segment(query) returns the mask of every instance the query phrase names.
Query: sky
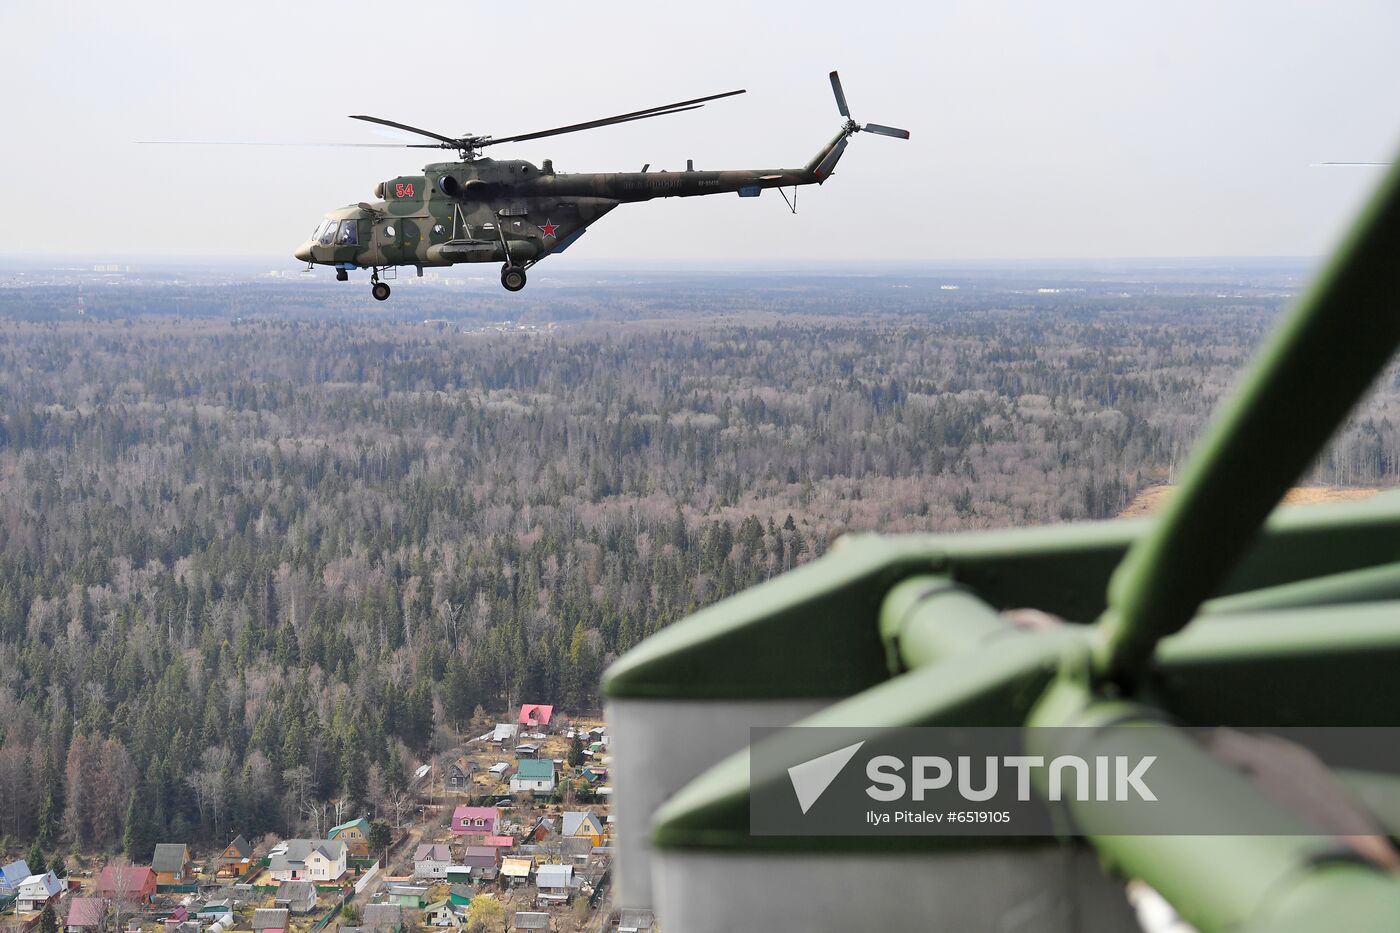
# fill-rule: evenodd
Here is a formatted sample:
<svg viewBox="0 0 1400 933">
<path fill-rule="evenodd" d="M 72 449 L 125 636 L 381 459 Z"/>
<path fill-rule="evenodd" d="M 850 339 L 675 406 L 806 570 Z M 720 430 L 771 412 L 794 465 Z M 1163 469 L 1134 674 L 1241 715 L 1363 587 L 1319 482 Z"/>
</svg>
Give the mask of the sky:
<svg viewBox="0 0 1400 933">
<path fill-rule="evenodd" d="M 761 261 L 852 262 L 987 259 L 1321 255 L 1330 249 L 1384 170 L 1311 167 L 1321 161 L 1390 161 L 1400 143 L 1400 5 L 1392 1 L 1182 0 L 1173 3 L 1073 2 L 753 2 L 496 4 L 456 2 L 302 4 L 3 0 L 0 33 L 6 38 L 7 112 L 0 152 L 11 222 L 0 227 L 0 255 L 266 256 L 286 264 L 326 210 L 367 199 L 378 181 L 421 169 L 424 150 L 135 145 L 140 139 L 393 142 L 347 113 L 369 113 L 444 132 L 511 135 L 742 87 L 749 92 L 694 112 L 494 149 L 494 156 L 553 161 L 560 172 L 683 168 L 688 158 L 702 169 L 801 167 L 840 126 L 826 72 L 839 68 L 855 119 L 909 128 L 911 141 L 858 134 L 827 185 L 802 189 L 794 217 L 775 192 L 742 201 L 732 194 L 625 205 L 594 226 L 566 259 L 637 263 Z"/>
</svg>

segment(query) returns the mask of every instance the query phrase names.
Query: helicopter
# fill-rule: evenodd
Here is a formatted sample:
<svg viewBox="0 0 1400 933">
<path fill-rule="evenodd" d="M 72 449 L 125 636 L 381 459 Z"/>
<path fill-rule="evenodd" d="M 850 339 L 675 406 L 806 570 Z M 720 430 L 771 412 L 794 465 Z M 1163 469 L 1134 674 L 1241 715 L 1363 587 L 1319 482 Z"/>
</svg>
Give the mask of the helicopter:
<svg viewBox="0 0 1400 933">
<path fill-rule="evenodd" d="M 796 186 L 824 183 L 830 177 L 850 138 L 858 132 L 908 139 L 909 131 L 871 123 L 860 125 L 851 116 L 837 71 L 829 73 L 839 114 L 845 119 L 839 132 L 802 168 L 699 171 L 689 162 L 685 171 L 648 171 L 616 173 L 558 173 L 548 158 L 537 166 L 529 161 L 494 159 L 480 155 L 489 146 L 527 141 L 699 109 L 709 102 L 745 93 L 740 89 L 551 129 L 503 137 L 476 135 L 451 136 L 363 113 L 349 117 L 430 138 L 435 142 L 396 144 L 411 148 L 455 150 L 460 160 L 427 164 L 418 175 L 405 175 L 383 181 L 374 188 L 375 202 L 362 202 L 328 212 L 312 234 L 293 254 L 311 270 L 319 264 L 334 267 L 338 281 L 348 281 L 350 270 L 370 269 L 371 295 L 382 302 L 391 295 L 387 279 L 397 278 L 397 267 L 414 266 L 421 278 L 424 268 L 483 262 L 502 263 L 500 278 L 503 288 L 516 293 L 526 286 L 527 270 L 548 256 L 564 252 L 595 222 L 619 205 L 664 197 L 686 197 L 736 192 L 741 197 L 758 197 L 764 189 L 795 187 L 789 206 L 795 210 Z"/>
</svg>

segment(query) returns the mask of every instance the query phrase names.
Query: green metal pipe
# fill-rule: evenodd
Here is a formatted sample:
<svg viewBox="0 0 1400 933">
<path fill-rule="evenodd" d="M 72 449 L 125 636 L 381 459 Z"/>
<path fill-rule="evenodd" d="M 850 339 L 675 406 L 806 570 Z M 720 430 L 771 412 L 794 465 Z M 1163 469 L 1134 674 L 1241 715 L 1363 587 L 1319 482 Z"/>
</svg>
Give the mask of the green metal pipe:
<svg viewBox="0 0 1400 933">
<path fill-rule="evenodd" d="M 879 621 L 881 636 L 885 644 L 892 671 L 898 672 L 936 663 L 955 656 L 969 654 L 992 640 L 1018 633 L 991 606 L 945 576 L 922 575 L 907 579 L 894 587 L 882 602 Z"/>
<path fill-rule="evenodd" d="M 1142 706 L 1095 698 L 1084 678 L 1071 675 L 1059 678 L 1047 691 L 1027 722 L 1028 727 L 1079 727 L 1028 729 L 1028 752 L 1045 756 L 1119 754 L 1140 734 L 1142 749 L 1158 756 L 1152 766 L 1154 787 L 1174 787 L 1174 798 L 1196 801 L 1197 817 L 1218 814 L 1220 826 L 1248 818 L 1293 831 L 1287 835 L 1228 835 L 1120 834 L 1118 816 L 1108 808 L 1122 805 L 1088 801 L 1067 802 L 1070 816 L 1102 856 L 1107 867 L 1128 878 L 1140 878 L 1164 896 L 1186 920 L 1205 933 L 1247 930 L 1390 930 L 1400 912 L 1400 878 L 1366 862 L 1341 840 L 1318 832 L 1265 797 L 1244 775 L 1221 763 L 1183 733 L 1162 722 L 1160 715 Z M 1106 725 L 1135 727 L 1108 731 Z"/>
<path fill-rule="evenodd" d="M 1385 600 L 1400 600 L 1400 563 L 1324 576 L 1213 599 L 1202 605 L 1200 615 L 1217 615 L 1285 609 L 1293 609 L 1351 604 Z"/>
<path fill-rule="evenodd" d="M 873 733 L 886 728 L 945 725 L 1018 726 L 1055 676 L 1065 651 L 1084 653 L 1082 628 L 1066 627 L 1061 631 L 1026 633 L 945 664 L 931 664 L 888 680 L 815 713 L 794 726 L 866 729 Z M 673 796 L 653 817 L 652 844 L 658 848 L 809 850 L 827 852 L 857 850 L 887 851 L 892 847 L 960 849 L 972 846 L 1041 844 L 1049 840 L 972 837 L 800 836 L 757 836 L 750 834 L 749 809 L 751 787 L 750 752 L 746 749 L 721 762 Z M 771 776 L 773 781 L 788 781 L 786 773 Z"/>
<path fill-rule="evenodd" d="M 1130 690 L 1160 638 L 1184 627 L 1204 600 L 1213 594 L 1250 547 L 1266 517 L 1309 464 L 1400 344 L 1400 164 L 1396 164 L 1331 263 L 1266 344 L 1235 396 L 1227 403 L 1187 467 L 1180 488 L 1157 525 L 1132 547 L 1109 581 L 1107 610 L 1100 618 L 1093 663 L 1097 675 Z"/>
</svg>

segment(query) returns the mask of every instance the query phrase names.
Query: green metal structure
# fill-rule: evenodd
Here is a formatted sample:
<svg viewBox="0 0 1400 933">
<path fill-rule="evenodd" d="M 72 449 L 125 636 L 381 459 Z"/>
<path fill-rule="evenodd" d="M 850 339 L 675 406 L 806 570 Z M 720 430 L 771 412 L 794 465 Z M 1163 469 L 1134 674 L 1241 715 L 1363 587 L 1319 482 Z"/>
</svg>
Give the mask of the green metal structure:
<svg viewBox="0 0 1400 933">
<path fill-rule="evenodd" d="M 1358 503 L 1290 510 L 1277 506 L 1400 346 L 1400 170 L 1393 170 L 1325 272 L 1287 315 L 1211 426 L 1160 518 L 943 536 L 852 536 L 820 560 L 707 609 L 645 641 L 609 669 L 604 685 L 614 722 L 617 802 L 622 825 L 621 899 L 655 907 L 667 931 L 714 928 L 689 909 L 689 891 L 727 860 L 743 867 L 724 896 L 745 904 L 744 886 L 765 884 L 771 900 L 785 897 L 777 860 L 824 867 L 833 879 L 889 856 L 905 860 L 931 885 L 945 872 L 948 908 L 961 927 L 930 913 L 883 921 L 883 928 L 1087 929 L 1089 905 L 1071 903 L 1078 891 L 1138 878 L 1161 894 L 1182 918 L 1201 931 L 1400 930 L 1400 876 L 1298 816 L 1298 834 L 1267 836 L 1115 835 L 1088 803 L 1073 810 L 1080 838 L 757 836 L 749 834 L 750 775 L 747 725 L 788 723 L 873 729 L 916 725 L 1075 726 L 1139 722 L 1161 741 L 1175 742 L 1199 784 L 1203 812 L 1275 811 L 1285 821 L 1296 815 L 1177 729 L 1181 726 L 1400 726 L 1400 491 Z M 1015 888 L 1018 871 L 1043 871 L 1042 896 L 1069 889 L 1054 926 L 1012 916 L 1015 898 L 980 897 L 973 865 L 988 885 Z M 1357 804 L 1392 838 L 1400 834 L 1400 781 L 1367 774 L 1339 775 Z M 1057 623 L 1027 626 L 1007 613 L 1028 608 Z M 928 903 L 906 888 L 910 905 Z"/>
</svg>

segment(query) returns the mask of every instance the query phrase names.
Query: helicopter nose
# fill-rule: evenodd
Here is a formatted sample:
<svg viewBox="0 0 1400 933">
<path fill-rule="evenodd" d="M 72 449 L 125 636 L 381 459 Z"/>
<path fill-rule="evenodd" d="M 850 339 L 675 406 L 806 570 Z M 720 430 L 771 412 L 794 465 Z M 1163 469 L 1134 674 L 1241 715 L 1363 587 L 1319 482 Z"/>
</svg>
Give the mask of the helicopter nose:
<svg viewBox="0 0 1400 933">
<path fill-rule="evenodd" d="M 294 257 L 301 261 L 309 263 L 313 261 L 312 251 L 313 241 L 308 240 L 296 249 L 294 253 Z"/>
</svg>

